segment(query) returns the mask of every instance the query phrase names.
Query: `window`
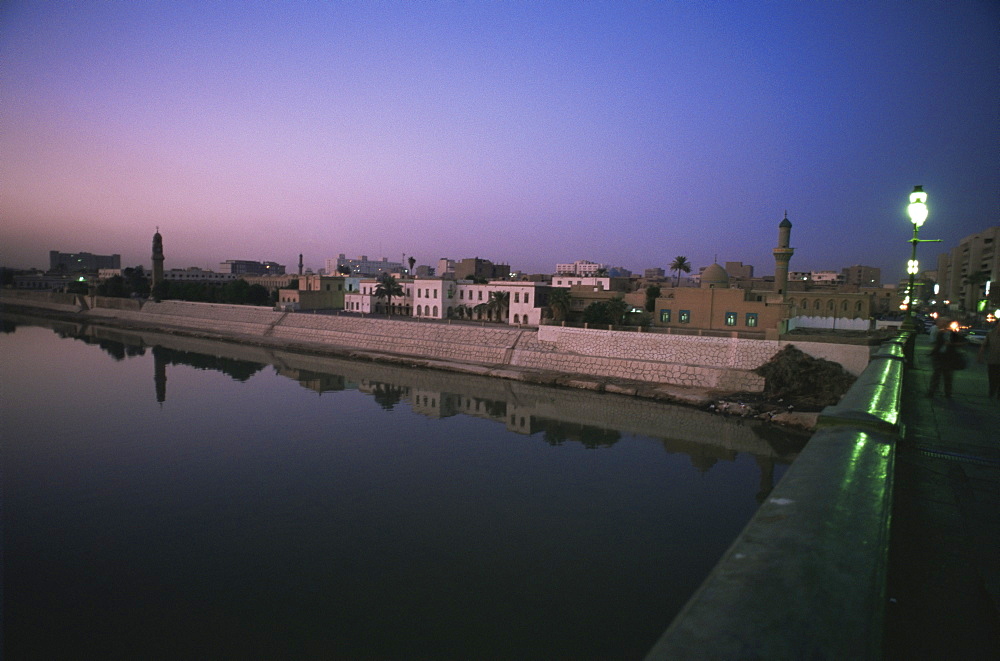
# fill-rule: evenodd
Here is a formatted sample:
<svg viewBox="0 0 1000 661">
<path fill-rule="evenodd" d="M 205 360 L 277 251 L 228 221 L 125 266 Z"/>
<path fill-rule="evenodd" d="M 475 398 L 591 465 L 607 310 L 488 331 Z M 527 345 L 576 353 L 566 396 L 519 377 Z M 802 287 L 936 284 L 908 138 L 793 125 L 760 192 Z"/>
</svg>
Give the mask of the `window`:
<svg viewBox="0 0 1000 661">
<path fill-rule="evenodd" d="M 737 321 L 737 312 L 725 312 L 725 326 L 735 326 Z"/>
<path fill-rule="evenodd" d="M 483 292 L 484 291 L 480 290 L 478 292 L 478 300 L 482 301 L 483 299 Z"/>
<path fill-rule="evenodd" d="M 663 309 L 665 310 L 660 310 L 660 319 L 661 323 L 669 323 L 671 320 L 671 310 L 667 309 Z"/>
<path fill-rule="evenodd" d="M 690 310 L 679 310 L 679 323 L 690 323 Z"/>
<path fill-rule="evenodd" d="M 459 297 L 460 299 L 464 299 L 464 290 L 460 290 L 459 293 Z"/>
<path fill-rule="evenodd" d="M 514 297 L 514 303 L 518 303 L 519 301 L 519 293 L 517 292 L 515 292 Z"/>
<path fill-rule="evenodd" d="M 524 303 L 527 304 L 529 303 L 529 295 L 530 294 L 526 293 L 524 295 Z"/>
<path fill-rule="evenodd" d="M 516 314 L 514 316 L 513 322 L 514 320 L 514 324 L 519 324 L 520 322 L 519 316 L 520 315 Z"/>
<path fill-rule="evenodd" d="M 434 305 L 436 306 L 433 306 L 433 316 L 436 317 L 438 316 L 438 306 Z"/>
<path fill-rule="evenodd" d="M 422 297 L 422 290 L 418 288 L 417 291 L 417 297 L 420 298 Z"/>
<path fill-rule="evenodd" d="M 745 323 L 747 327 L 758 327 L 758 313 L 747 313 Z"/>
</svg>

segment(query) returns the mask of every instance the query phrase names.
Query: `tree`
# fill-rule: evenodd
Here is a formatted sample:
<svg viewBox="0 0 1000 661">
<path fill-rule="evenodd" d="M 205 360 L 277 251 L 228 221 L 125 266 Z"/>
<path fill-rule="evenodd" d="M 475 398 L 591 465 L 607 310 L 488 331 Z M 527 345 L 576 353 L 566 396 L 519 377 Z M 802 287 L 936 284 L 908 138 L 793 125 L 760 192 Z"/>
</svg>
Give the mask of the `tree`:
<svg viewBox="0 0 1000 661">
<path fill-rule="evenodd" d="M 630 311 L 630 307 L 621 296 L 608 300 L 595 302 L 590 304 L 583 312 L 583 319 L 587 324 L 610 325 L 623 325 Z"/>
<path fill-rule="evenodd" d="M 661 288 L 657 285 L 652 285 L 647 287 L 645 293 L 645 310 L 652 313 L 655 309 L 655 304 L 656 300 L 661 294 Z"/>
<path fill-rule="evenodd" d="M 551 290 L 548 296 L 548 307 L 554 321 L 563 321 L 568 317 L 572 304 L 572 300 L 569 290 L 564 288 L 560 288 Z"/>
<path fill-rule="evenodd" d="M 374 294 L 377 299 L 386 299 L 386 305 L 389 316 L 391 316 L 392 309 L 391 304 L 393 297 L 403 297 L 403 288 L 391 274 L 383 273 L 379 278 Z"/>
<path fill-rule="evenodd" d="M 600 277 L 604 277 L 608 275 L 608 269 L 604 267 L 601 267 L 595 270 L 595 276 Z"/>
<path fill-rule="evenodd" d="M 681 272 L 687 273 L 691 273 L 691 266 L 686 257 L 687 256 L 677 256 L 671 264 L 670 267 L 670 271 L 676 273 L 676 278 L 675 287 L 679 286 L 679 278 Z"/>
<path fill-rule="evenodd" d="M 506 291 L 494 291 L 490 293 L 490 298 L 487 304 L 487 309 L 491 316 L 495 316 L 497 321 L 504 321 L 506 318 L 506 314 L 509 308 L 510 294 Z"/>
<path fill-rule="evenodd" d="M 407 260 L 410 268 L 409 272 L 412 276 L 416 261 L 415 257 L 411 255 Z"/>
</svg>

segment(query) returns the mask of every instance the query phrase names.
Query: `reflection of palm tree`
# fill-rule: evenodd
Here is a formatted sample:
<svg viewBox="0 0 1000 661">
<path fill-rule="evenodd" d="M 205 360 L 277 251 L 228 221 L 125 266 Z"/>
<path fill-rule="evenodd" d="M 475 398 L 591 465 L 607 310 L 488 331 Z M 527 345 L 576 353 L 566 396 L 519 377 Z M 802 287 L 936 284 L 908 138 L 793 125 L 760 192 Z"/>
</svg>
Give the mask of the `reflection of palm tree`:
<svg viewBox="0 0 1000 661">
<path fill-rule="evenodd" d="M 391 302 L 394 296 L 400 297 L 403 296 L 403 290 L 401 286 L 392 275 L 386 273 L 381 276 L 375 289 L 374 294 L 377 299 L 386 299 L 387 310 L 390 316 L 392 311 Z"/>
<path fill-rule="evenodd" d="M 686 257 L 687 256 L 677 256 L 670 266 L 670 271 L 675 272 L 676 274 L 676 278 L 675 287 L 679 286 L 679 280 L 680 272 L 691 273 L 691 266 Z"/>
<path fill-rule="evenodd" d="M 549 294 L 548 299 L 548 306 L 554 321 L 562 321 L 566 319 L 571 308 L 571 298 L 569 290 L 561 288 L 552 290 Z"/>
<path fill-rule="evenodd" d="M 510 294 L 506 291 L 494 291 L 490 293 L 490 298 L 487 304 L 487 309 L 491 316 L 495 316 L 497 321 L 504 321 L 506 318 L 506 313 L 509 307 Z"/>
</svg>

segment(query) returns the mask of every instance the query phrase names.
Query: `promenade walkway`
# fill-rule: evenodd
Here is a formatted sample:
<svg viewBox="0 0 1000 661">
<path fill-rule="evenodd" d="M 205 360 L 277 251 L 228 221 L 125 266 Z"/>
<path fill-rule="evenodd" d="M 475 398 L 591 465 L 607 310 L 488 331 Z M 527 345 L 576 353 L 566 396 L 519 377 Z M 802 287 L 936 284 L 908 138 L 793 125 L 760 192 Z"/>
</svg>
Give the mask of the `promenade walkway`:
<svg viewBox="0 0 1000 661">
<path fill-rule="evenodd" d="M 907 429 L 896 454 L 894 502 L 891 530 L 885 651 L 886 659 L 1000 659 L 1000 427 L 1000 401 L 988 399 L 986 367 L 974 361 L 977 347 L 967 346 L 968 368 L 955 373 L 953 398 L 927 396 L 931 372 L 928 335 L 918 336 L 915 367 L 908 369 L 904 381 L 902 416 Z"/>
</svg>

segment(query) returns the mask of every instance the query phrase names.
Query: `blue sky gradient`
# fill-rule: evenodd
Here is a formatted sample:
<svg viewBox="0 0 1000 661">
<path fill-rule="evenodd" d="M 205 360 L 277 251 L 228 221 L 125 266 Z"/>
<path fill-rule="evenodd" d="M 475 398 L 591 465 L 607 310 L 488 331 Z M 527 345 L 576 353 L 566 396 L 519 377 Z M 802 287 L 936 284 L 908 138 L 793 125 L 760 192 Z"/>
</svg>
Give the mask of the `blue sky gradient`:
<svg viewBox="0 0 1000 661">
<path fill-rule="evenodd" d="M 888 281 L 904 276 L 911 231 L 905 212 L 908 192 L 918 183 L 929 193 L 930 215 L 921 236 L 945 240 L 919 248 L 924 268 L 933 268 L 937 253 L 1000 220 L 1000 4 L 993 2 L 469 2 L 405 3 L 383 2 L 13 2 L 0 6 L 0 265 L 45 267 L 49 249 L 122 254 L 124 264 L 149 264 L 150 240 L 157 225 L 163 233 L 167 267 L 214 267 L 224 259 L 263 259 L 318 268 L 335 255 L 415 256 L 420 264 L 479 255 L 530 272 L 552 272 L 556 263 L 587 259 L 641 271 L 685 254 L 696 267 L 727 260 L 755 264 L 757 274 L 772 274 L 778 223 L 786 210 L 793 225 L 791 270 L 836 269 L 855 264 L 879 266 Z"/>
</svg>

